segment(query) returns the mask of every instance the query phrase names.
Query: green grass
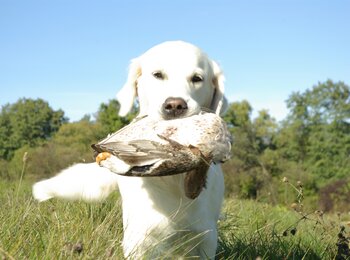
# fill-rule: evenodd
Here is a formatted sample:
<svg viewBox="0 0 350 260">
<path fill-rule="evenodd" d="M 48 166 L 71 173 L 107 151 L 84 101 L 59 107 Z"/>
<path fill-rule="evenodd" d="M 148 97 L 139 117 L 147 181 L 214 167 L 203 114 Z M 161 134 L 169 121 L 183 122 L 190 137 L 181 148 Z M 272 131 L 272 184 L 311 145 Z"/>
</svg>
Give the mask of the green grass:
<svg viewBox="0 0 350 260">
<path fill-rule="evenodd" d="M 120 259 L 122 254 L 120 243 L 122 236 L 122 227 L 120 205 L 120 201 L 117 194 L 113 196 L 103 203 L 95 204 L 90 204 L 82 202 L 66 202 L 54 200 L 39 204 L 31 197 L 29 184 L 25 186 L 18 198 L 13 197 L 16 193 L 17 185 L 13 185 L 9 183 L 0 187 L 1 192 L 0 203 L 0 254 L 10 259 L 60 259 L 72 257 L 94 259 L 98 258 L 103 259 L 108 257 L 116 259 Z"/>
<path fill-rule="evenodd" d="M 107 199 L 104 203 L 92 204 L 81 202 L 66 202 L 54 200 L 39 204 L 31 197 L 31 188 L 28 181 L 24 180 L 18 191 L 18 183 L 0 182 L 0 256 L 4 259 L 65 259 L 69 258 L 86 259 L 122 259 L 121 241 L 122 237 L 122 222 L 120 200 L 117 192 Z M 255 259 L 259 257 L 263 259 L 335 259 L 337 252 L 337 243 L 342 217 L 311 214 L 303 218 L 301 214 L 281 206 L 272 206 L 253 201 L 226 199 L 222 218 L 219 224 L 220 235 L 217 259 Z M 294 236 L 292 230 L 296 230 Z M 344 236 L 348 235 L 344 230 Z"/>
<path fill-rule="evenodd" d="M 218 250 L 225 259 L 255 259 L 259 257 L 262 259 L 334 259 L 337 254 L 337 247 L 336 245 L 340 228 L 340 221 L 337 217 L 314 214 L 304 215 L 279 206 L 274 207 L 270 205 L 258 203 L 254 201 L 237 201 L 234 200 L 226 202 L 226 206 L 224 210 L 226 213 L 224 220 L 219 223 L 220 237 L 220 245 Z"/>
</svg>

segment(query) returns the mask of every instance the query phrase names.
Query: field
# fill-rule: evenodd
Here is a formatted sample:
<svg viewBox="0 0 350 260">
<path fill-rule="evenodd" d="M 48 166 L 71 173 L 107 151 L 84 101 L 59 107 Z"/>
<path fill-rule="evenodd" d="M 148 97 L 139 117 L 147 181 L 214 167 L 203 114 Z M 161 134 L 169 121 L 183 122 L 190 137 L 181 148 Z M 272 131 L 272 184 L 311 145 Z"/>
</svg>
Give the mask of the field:
<svg viewBox="0 0 350 260">
<path fill-rule="evenodd" d="M 349 171 L 350 167 L 349 86 L 344 83 L 328 80 L 302 92 L 292 93 L 286 101 L 289 112 L 285 120 L 278 122 L 265 110 L 261 110 L 256 117 L 252 117 L 253 107 L 246 100 L 231 102 L 224 118 L 234 138 L 232 149 L 233 158 L 223 165 L 226 181 L 226 197 L 219 229 L 220 234 L 217 259 L 350 259 L 349 241 L 350 237 L 350 184 Z M 31 185 L 39 178 L 46 178 L 75 163 L 94 161 L 90 145 L 129 123 L 136 114 L 136 106 L 134 113 L 126 118 L 117 116 L 120 105 L 115 99 L 102 104 L 94 117 L 84 116 L 80 121 L 69 122 L 62 110 L 53 110 L 46 100 L 23 98 L 12 104 L 5 105 L 0 112 L 0 256 L 4 259 L 55 259 L 78 258 L 85 259 L 122 259 L 122 252 L 120 242 L 122 238 L 122 228 L 119 196 L 117 192 L 101 204 L 88 204 L 81 202 L 68 202 L 53 200 L 39 204 L 31 197 Z M 186 246 L 190 238 L 182 237 L 167 253 L 172 256 Z"/>
<path fill-rule="evenodd" d="M 68 258 L 87 259 L 122 259 L 122 251 L 121 247 L 122 229 L 120 200 L 117 192 L 108 198 L 104 203 L 90 204 L 82 202 L 66 202 L 54 200 L 39 204 L 31 197 L 31 182 L 27 180 L 22 182 L 1 182 L 0 187 L 0 256 L 4 259 L 64 259 Z M 263 204 L 250 200 L 239 200 L 226 198 L 222 216 L 219 225 L 220 235 L 217 259 L 345 259 L 349 256 L 347 236 L 348 227 L 341 228 L 342 224 L 346 226 L 347 216 L 337 215 L 323 215 L 319 213 L 305 214 L 285 207 Z"/>
</svg>

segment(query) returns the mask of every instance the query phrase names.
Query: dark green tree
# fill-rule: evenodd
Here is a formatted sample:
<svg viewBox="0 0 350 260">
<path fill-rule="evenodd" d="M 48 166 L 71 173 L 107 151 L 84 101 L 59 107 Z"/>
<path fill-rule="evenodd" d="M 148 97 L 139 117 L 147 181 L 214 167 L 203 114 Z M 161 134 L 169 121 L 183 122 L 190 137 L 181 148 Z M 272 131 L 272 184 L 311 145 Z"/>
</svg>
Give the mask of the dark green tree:
<svg viewBox="0 0 350 260">
<path fill-rule="evenodd" d="M 277 125 L 274 119 L 270 116 L 266 110 L 262 110 L 254 120 L 251 119 L 252 107 L 246 100 L 241 102 L 233 102 L 230 106 L 224 119 L 228 124 L 234 140 L 232 148 L 232 152 L 233 156 L 232 160 L 224 165 L 226 176 L 227 187 L 228 192 L 234 190 L 239 191 L 239 196 L 246 198 L 257 198 L 259 192 L 263 186 L 271 177 L 269 170 L 273 156 L 270 151 L 266 156 L 265 152 L 273 148 L 273 140 L 277 129 Z"/>
<path fill-rule="evenodd" d="M 111 100 L 106 104 L 107 103 L 102 103 L 96 115 L 96 119 L 97 123 L 101 125 L 103 128 L 106 134 L 114 132 L 119 129 L 130 123 L 132 119 L 136 116 L 136 108 L 126 117 L 120 117 L 118 114 L 120 108 L 120 104 L 115 100 Z"/>
<path fill-rule="evenodd" d="M 50 138 L 53 133 L 57 132 L 60 126 L 67 121 L 62 110 L 53 110 L 46 101 L 39 99 L 34 100 L 23 98 L 12 104 L 7 104 L 1 108 L 0 117 L 0 158 L 9 160 L 8 159 L 12 158 L 14 151 L 25 145 L 34 146 L 41 142 Z"/>
<path fill-rule="evenodd" d="M 283 157 L 298 162 L 306 171 L 318 177 L 319 183 L 325 182 L 332 178 L 338 179 L 349 175 L 350 163 L 350 88 L 342 82 L 335 83 L 330 80 L 315 86 L 311 89 L 307 90 L 303 93 L 293 93 L 287 101 L 287 105 L 290 110 L 288 117 L 283 123 L 277 142 L 278 148 Z"/>
</svg>

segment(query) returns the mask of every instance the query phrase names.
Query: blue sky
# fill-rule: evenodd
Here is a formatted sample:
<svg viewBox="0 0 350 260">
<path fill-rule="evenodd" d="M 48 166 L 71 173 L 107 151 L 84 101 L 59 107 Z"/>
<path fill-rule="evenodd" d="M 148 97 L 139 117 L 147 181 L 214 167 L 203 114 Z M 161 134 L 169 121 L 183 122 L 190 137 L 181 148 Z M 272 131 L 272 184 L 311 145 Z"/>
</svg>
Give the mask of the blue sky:
<svg viewBox="0 0 350 260">
<path fill-rule="evenodd" d="M 350 83 L 350 1 L 282 0 L 211 1 L 207 0 L 145 1 L 128 0 L 122 1 L 56 0 L 28 1 L 0 0 L 0 105 L 16 102 L 20 97 L 43 98 L 55 109 L 62 108 L 71 121 L 78 120 L 86 114 L 94 114 L 101 103 L 113 98 L 126 79 L 129 61 L 154 45 L 167 40 L 183 40 L 196 44 L 223 67 L 226 78 L 226 94 L 230 101 L 248 100 L 255 110 L 268 109 L 271 115 L 279 120 L 283 119 L 287 112 L 285 101 L 292 92 L 302 91 L 328 79 Z"/>
</svg>

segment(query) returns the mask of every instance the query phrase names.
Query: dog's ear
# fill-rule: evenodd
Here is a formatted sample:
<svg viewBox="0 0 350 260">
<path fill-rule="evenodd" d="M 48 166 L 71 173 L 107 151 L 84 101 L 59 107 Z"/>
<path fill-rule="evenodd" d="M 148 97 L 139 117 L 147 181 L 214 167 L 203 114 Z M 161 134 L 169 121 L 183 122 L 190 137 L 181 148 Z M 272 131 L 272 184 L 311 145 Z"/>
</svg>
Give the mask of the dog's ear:
<svg viewBox="0 0 350 260">
<path fill-rule="evenodd" d="M 141 74 L 141 68 L 140 63 L 138 58 L 132 60 L 129 69 L 128 77 L 126 82 L 117 95 L 117 99 L 120 104 L 120 108 L 119 113 L 120 116 L 126 116 L 131 110 L 134 104 L 134 101 L 137 95 L 137 80 Z"/>
<path fill-rule="evenodd" d="M 225 79 L 222 71 L 218 64 L 214 61 L 210 61 L 213 69 L 214 76 L 212 82 L 214 86 L 215 89 L 213 97 L 210 108 L 217 114 L 219 115 L 223 115 L 226 111 L 228 106 L 228 103 L 226 98 L 224 95 L 224 83 Z"/>
</svg>

